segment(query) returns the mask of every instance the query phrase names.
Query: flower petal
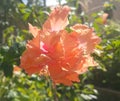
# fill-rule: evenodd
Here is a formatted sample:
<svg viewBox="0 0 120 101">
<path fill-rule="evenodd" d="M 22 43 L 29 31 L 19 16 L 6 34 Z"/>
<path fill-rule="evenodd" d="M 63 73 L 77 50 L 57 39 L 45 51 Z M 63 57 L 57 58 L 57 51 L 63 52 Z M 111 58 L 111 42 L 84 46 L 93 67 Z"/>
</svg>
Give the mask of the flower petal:
<svg viewBox="0 0 120 101">
<path fill-rule="evenodd" d="M 40 48 L 27 48 L 29 49 L 25 50 L 21 57 L 21 62 L 20 67 L 21 67 L 29 74 L 38 73 L 42 70 L 41 69 L 45 68 L 43 67 L 47 65 L 45 64 L 49 61 L 49 57 L 46 56 L 42 54 L 40 50 L 38 49 Z"/>
<path fill-rule="evenodd" d="M 45 22 L 43 26 L 43 30 L 46 30 L 51 32 L 52 31 L 56 31 L 63 30 L 68 24 L 68 20 L 67 16 L 68 18 L 68 14 L 70 10 L 71 9 L 67 6 L 62 7 L 58 6 L 60 7 L 55 8 L 49 16 L 49 17 L 46 22 Z"/>
<path fill-rule="evenodd" d="M 78 74 L 72 71 L 67 71 L 61 68 L 61 67 L 58 62 L 56 65 L 49 65 L 49 68 L 48 68 L 50 75 L 51 79 L 56 83 L 61 83 L 65 85 L 69 85 L 68 86 L 72 85 L 73 80 L 75 82 L 79 82 L 80 81 L 78 77 Z"/>
<path fill-rule="evenodd" d="M 30 34 L 31 32 L 32 34 L 35 38 L 38 34 L 40 30 L 41 29 L 39 29 L 35 26 L 33 26 L 29 23 L 28 22 Z"/>
<path fill-rule="evenodd" d="M 75 39 L 79 41 L 79 47 L 83 49 L 86 55 L 87 54 L 93 52 L 96 45 L 100 43 L 101 39 L 97 36 L 95 34 L 93 31 L 93 29 L 86 26 L 86 25 L 77 24 L 72 27 L 71 28 L 73 31 L 71 34 L 75 35 L 77 38 L 78 39 Z"/>
</svg>

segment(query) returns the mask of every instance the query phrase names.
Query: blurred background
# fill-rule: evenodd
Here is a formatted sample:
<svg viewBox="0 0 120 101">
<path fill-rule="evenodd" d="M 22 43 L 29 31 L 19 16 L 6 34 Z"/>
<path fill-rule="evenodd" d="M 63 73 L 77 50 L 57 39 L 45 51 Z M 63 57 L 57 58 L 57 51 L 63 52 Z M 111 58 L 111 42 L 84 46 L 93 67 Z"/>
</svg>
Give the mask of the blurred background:
<svg viewBox="0 0 120 101">
<path fill-rule="evenodd" d="M 120 10 L 120 0 L 0 0 L 0 101 L 120 101 Z M 41 76 L 35 75 L 29 76 L 22 70 L 18 67 L 20 63 L 20 57 L 25 49 L 25 45 L 27 41 L 31 39 L 32 37 L 28 30 L 28 22 L 35 26 L 41 28 L 46 19 L 47 19 L 50 12 L 56 5 L 69 5 L 71 8 L 71 12 L 69 16 L 69 20 L 70 22 L 69 27 L 77 23 L 85 24 L 91 27 L 94 27 L 95 32 L 102 40 L 101 44 L 97 46 L 95 52 L 92 54 L 94 58 L 100 65 L 96 67 L 89 67 L 89 71 L 84 74 L 80 75 L 81 83 L 74 83 L 73 86 L 68 87 L 60 84 L 56 86 L 56 91 L 53 90 L 51 86 L 51 82 L 48 78 Z M 54 99 L 56 95 L 57 99 Z"/>
</svg>

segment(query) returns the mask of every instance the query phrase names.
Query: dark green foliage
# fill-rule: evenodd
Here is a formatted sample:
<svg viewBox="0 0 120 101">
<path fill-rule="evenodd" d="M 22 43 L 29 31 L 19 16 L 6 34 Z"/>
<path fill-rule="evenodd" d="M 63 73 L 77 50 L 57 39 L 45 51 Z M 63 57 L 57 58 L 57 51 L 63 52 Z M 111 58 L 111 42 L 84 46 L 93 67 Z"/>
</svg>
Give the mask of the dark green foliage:
<svg viewBox="0 0 120 101">
<path fill-rule="evenodd" d="M 0 69 L 3 70 L 5 75 L 8 76 L 12 76 L 13 69 L 13 65 L 19 65 L 20 57 L 20 56 L 24 50 L 25 48 L 25 44 L 21 42 L 22 43 L 15 43 L 11 46 L 4 46 L 0 47 L 0 58 L 1 60 L 0 65 Z"/>
</svg>

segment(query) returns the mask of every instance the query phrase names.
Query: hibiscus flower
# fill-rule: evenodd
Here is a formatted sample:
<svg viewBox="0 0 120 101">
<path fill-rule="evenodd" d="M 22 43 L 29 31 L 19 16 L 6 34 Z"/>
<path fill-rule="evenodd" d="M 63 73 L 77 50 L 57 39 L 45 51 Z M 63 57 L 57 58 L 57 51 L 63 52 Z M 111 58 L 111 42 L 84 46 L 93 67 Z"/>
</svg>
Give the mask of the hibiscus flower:
<svg viewBox="0 0 120 101">
<path fill-rule="evenodd" d="M 35 74 L 40 74 L 44 75 L 45 74 L 41 72 L 48 71 L 45 73 L 47 73 L 55 84 L 60 83 L 64 84 L 65 85 L 72 85 L 73 82 L 78 82 L 80 81 L 78 76 L 83 73 L 87 71 L 89 66 L 96 66 L 97 64 L 90 55 L 90 54 L 94 52 L 95 46 L 100 42 L 100 38 L 94 33 L 93 28 L 89 28 L 88 26 L 80 24 L 77 24 L 71 27 L 70 26 L 71 31 L 70 33 L 65 30 L 65 27 L 69 24 L 68 20 L 68 16 L 70 9 L 68 6 L 62 6 L 64 7 L 59 6 L 54 9 L 50 14 L 48 18 L 44 24 L 43 25 L 42 29 L 38 29 L 38 28 L 29 24 L 29 30 L 32 34 L 33 35 L 33 39 L 27 42 L 26 49 L 24 52 L 21 57 L 21 62 L 20 67 L 24 69 L 26 73 L 30 74 L 28 75 Z"/>
</svg>

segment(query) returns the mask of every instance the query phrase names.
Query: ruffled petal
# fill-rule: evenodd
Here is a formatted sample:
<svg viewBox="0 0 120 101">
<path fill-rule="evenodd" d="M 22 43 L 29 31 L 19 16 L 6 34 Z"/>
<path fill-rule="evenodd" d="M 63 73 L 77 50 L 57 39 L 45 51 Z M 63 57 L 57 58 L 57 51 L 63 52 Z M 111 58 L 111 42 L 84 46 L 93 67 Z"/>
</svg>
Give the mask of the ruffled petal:
<svg viewBox="0 0 120 101">
<path fill-rule="evenodd" d="M 49 57 L 45 56 L 47 55 L 42 54 L 40 50 L 38 49 L 40 48 L 30 48 L 26 50 L 25 50 L 21 57 L 21 62 L 20 67 L 22 67 L 27 73 L 31 75 L 31 74 L 38 73 L 42 70 L 40 69 L 43 69 L 46 65 L 49 60 Z"/>
<path fill-rule="evenodd" d="M 68 17 L 67 19 L 70 9 L 68 6 L 63 6 L 65 7 L 58 6 L 60 7 L 57 7 L 53 10 L 49 16 L 49 17 L 45 23 L 44 22 L 43 28 L 44 32 L 46 30 L 51 32 L 52 31 L 59 31 L 64 29 L 68 24 Z"/>
<path fill-rule="evenodd" d="M 48 69 L 50 74 L 50 76 L 54 83 L 55 81 L 56 85 L 57 83 L 61 83 L 65 85 L 69 85 L 68 86 L 72 85 L 72 82 L 79 82 L 80 81 L 78 77 L 78 74 L 72 71 L 68 71 L 62 68 L 61 67 L 58 62 L 56 65 L 52 65 L 50 64 Z"/>
<path fill-rule="evenodd" d="M 72 27 L 71 28 L 73 31 L 71 34 L 75 35 L 77 38 L 76 40 L 78 40 L 77 43 L 79 40 L 79 47 L 83 49 L 86 55 L 87 54 L 92 53 L 94 50 L 96 45 L 100 43 L 101 41 L 101 39 L 97 36 L 95 34 L 92 28 L 87 27 L 86 25 L 77 24 Z"/>
</svg>

